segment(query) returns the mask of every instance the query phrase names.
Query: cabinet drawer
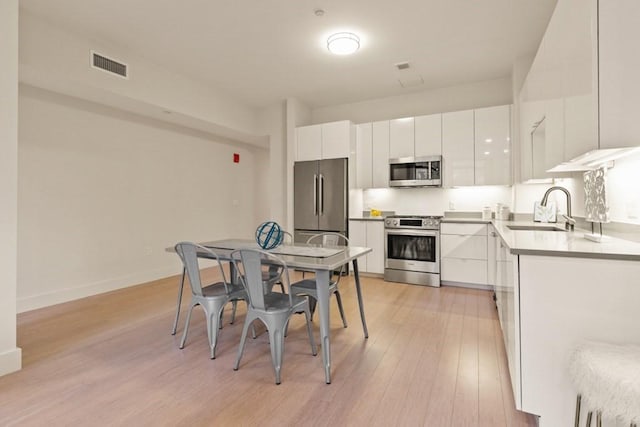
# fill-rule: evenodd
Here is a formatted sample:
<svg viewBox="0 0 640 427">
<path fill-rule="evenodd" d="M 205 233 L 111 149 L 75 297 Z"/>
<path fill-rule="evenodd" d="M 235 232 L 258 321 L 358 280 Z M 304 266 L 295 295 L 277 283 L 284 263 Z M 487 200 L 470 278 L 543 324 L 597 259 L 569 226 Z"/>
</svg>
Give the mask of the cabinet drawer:
<svg viewBox="0 0 640 427">
<path fill-rule="evenodd" d="M 441 261 L 441 280 L 455 282 L 481 284 L 486 285 L 487 283 L 487 261 L 450 258 L 443 258 Z"/>
<path fill-rule="evenodd" d="M 454 223 L 441 223 L 441 234 L 466 235 L 478 235 L 487 236 L 487 224 L 476 224 Z"/>
<path fill-rule="evenodd" d="M 441 238 L 441 254 L 442 258 L 461 258 L 468 259 L 487 260 L 487 236 L 472 236 L 450 235 L 443 235 Z"/>
</svg>

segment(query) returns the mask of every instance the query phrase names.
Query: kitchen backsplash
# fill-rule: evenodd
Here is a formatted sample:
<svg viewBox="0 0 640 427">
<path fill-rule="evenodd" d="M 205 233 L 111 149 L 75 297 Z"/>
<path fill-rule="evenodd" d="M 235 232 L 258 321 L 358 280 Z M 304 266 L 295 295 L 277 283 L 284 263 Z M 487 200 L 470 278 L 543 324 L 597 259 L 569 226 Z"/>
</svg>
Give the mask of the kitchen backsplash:
<svg viewBox="0 0 640 427">
<path fill-rule="evenodd" d="M 510 206 L 512 197 L 512 188 L 505 186 L 486 186 L 484 187 L 465 187 L 445 189 L 439 188 L 386 189 L 370 189 L 362 191 L 362 210 L 372 209 L 396 211 L 398 214 L 441 215 L 447 210 L 479 211 L 485 206 L 495 206 L 496 202 Z"/>
</svg>

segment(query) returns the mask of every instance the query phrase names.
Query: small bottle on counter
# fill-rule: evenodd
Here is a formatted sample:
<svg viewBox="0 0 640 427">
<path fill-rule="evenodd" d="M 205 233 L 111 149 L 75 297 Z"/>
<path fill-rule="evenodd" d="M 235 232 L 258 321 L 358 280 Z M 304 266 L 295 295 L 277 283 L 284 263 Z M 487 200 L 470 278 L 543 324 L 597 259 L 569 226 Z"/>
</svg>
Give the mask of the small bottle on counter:
<svg viewBox="0 0 640 427">
<path fill-rule="evenodd" d="M 485 220 L 491 220 L 492 218 L 492 212 L 491 207 L 487 206 L 485 206 L 482 211 L 482 219 Z"/>
<path fill-rule="evenodd" d="M 501 206 L 498 216 L 498 219 L 503 220 L 509 220 L 510 212 L 509 206 Z"/>
</svg>

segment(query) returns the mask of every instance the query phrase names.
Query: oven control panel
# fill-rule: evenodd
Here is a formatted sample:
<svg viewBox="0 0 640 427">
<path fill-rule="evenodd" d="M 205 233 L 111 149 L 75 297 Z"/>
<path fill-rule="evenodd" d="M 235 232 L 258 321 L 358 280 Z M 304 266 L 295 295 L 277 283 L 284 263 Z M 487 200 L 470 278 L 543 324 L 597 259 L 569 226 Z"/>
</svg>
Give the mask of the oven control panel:
<svg viewBox="0 0 640 427">
<path fill-rule="evenodd" d="M 440 217 L 401 217 L 393 216 L 385 218 L 385 228 L 394 228 L 417 229 L 439 229 L 440 223 Z"/>
</svg>

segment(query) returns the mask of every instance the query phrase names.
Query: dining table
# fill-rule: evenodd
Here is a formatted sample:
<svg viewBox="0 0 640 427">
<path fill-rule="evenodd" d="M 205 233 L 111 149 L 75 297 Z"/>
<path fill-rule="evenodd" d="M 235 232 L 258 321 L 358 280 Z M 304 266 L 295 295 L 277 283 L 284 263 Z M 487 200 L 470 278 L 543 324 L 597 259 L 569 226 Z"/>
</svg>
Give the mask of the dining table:
<svg viewBox="0 0 640 427">
<path fill-rule="evenodd" d="M 363 298 L 358 266 L 358 258 L 371 252 L 372 248 L 352 246 L 330 246 L 317 244 L 297 243 L 285 243 L 267 251 L 278 256 L 285 262 L 287 267 L 304 271 L 314 272 L 315 276 L 317 292 L 317 309 L 319 313 L 322 360 L 325 372 L 325 380 L 326 384 L 331 384 L 331 364 L 329 290 L 331 277 L 334 271 L 340 270 L 343 265 L 352 263 L 355 286 L 365 340 L 369 336 L 364 310 Z M 211 250 L 222 260 L 231 261 L 231 252 L 242 249 L 261 249 L 255 240 L 245 239 L 225 239 L 200 242 L 199 244 Z M 180 302 L 184 278 L 184 270 L 179 295 Z M 174 324 L 174 334 L 177 322 L 177 316 Z M 198 256 L 208 257 L 204 252 Z M 173 247 L 166 250 L 173 251 Z"/>
</svg>

